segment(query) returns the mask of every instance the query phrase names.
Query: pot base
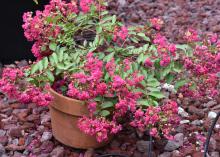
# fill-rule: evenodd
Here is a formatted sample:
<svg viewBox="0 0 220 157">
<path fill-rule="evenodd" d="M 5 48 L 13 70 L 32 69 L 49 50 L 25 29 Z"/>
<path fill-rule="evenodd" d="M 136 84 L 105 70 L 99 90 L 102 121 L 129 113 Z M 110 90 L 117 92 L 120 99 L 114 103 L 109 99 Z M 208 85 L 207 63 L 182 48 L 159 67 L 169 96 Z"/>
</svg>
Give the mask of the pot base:
<svg viewBox="0 0 220 157">
<path fill-rule="evenodd" d="M 99 143 L 97 142 L 95 137 L 84 134 L 77 126 L 78 119 L 79 117 L 78 116 L 70 115 L 58 110 L 51 105 L 49 108 L 50 108 L 51 121 L 52 125 L 52 131 L 55 138 L 62 143 L 68 146 L 69 146 L 80 149 L 99 148 L 105 146 L 108 142 Z"/>
</svg>

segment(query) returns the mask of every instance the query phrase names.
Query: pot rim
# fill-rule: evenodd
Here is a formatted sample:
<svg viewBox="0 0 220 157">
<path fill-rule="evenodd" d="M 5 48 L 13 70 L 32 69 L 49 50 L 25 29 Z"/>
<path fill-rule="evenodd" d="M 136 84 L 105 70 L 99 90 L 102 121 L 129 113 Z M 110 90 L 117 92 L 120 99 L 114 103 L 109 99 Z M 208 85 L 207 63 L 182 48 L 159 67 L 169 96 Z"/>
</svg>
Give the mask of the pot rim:
<svg viewBox="0 0 220 157">
<path fill-rule="evenodd" d="M 69 100 L 67 101 L 71 101 L 77 103 L 83 103 L 86 101 L 83 101 L 72 98 L 65 96 L 57 92 L 51 87 L 50 87 L 49 91 L 55 95 L 56 95 L 63 98 Z"/>
</svg>

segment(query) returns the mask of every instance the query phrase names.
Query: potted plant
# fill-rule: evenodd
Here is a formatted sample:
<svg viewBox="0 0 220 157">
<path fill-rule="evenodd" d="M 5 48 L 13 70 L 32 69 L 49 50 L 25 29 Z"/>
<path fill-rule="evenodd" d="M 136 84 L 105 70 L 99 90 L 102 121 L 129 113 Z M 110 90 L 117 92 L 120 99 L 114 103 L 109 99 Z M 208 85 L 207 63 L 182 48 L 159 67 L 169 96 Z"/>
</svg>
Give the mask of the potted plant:
<svg viewBox="0 0 220 157">
<path fill-rule="evenodd" d="M 102 0 L 81 0 L 79 4 L 75 1 L 67 2 L 60 0 L 51 0 L 49 4 L 45 6 L 44 11 L 37 11 L 33 18 L 31 12 L 24 13 L 24 33 L 27 39 L 34 42 L 32 52 L 37 59 L 33 64 L 22 69 L 12 68 L 5 68 L 0 83 L 0 90 L 10 97 L 16 98 L 20 101 L 26 103 L 31 102 L 46 106 L 49 105 L 51 116 L 53 134 L 56 139 L 67 145 L 77 148 L 97 148 L 104 145 L 116 134 L 123 129 L 123 123 L 125 122 L 142 131 L 149 131 L 150 135 L 156 138 L 166 137 L 165 138 L 171 139 L 173 129 L 179 122 L 177 111 L 178 106 L 176 102 L 167 99 L 160 101 L 162 99 L 167 97 L 162 92 L 164 85 L 172 81 L 182 68 L 176 46 L 168 42 L 165 37 L 155 33 L 155 29 L 159 29 L 163 23 L 160 19 L 151 19 L 149 23 L 144 26 L 135 26 L 127 27 L 116 19 L 118 18 L 114 15 L 110 15 L 106 9 L 107 4 Z M 174 93 L 178 88 L 182 86 L 182 82 L 175 81 L 175 86 L 168 86 Z"/>
</svg>

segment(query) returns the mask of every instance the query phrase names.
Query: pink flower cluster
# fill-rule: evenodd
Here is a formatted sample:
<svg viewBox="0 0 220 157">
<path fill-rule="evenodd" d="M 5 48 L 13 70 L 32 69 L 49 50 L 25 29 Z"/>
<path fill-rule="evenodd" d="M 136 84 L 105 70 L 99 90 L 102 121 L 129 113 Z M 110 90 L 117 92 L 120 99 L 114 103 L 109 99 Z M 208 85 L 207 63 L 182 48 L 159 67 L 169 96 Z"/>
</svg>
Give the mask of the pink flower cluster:
<svg viewBox="0 0 220 157">
<path fill-rule="evenodd" d="M 121 117 L 125 115 L 128 111 L 133 112 L 137 111 L 136 110 L 137 105 L 137 101 L 142 95 L 142 93 L 140 92 L 134 92 L 130 89 L 134 89 L 140 85 L 140 82 L 145 78 L 142 76 L 137 76 L 136 74 L 132 74 L 134 75 L 130 78 L 122 79 L 120 76 L 116 75 L 113 77 L 111 92 L 112 92 L 116 94 L 119 100 L 118 103 L 115 104 L 115 109 L 113 119 L 116 120 Z"/>
<path fill-rule="evenodd" d="M 110 135 L 118 133 L 122 128 L 121 125 L 119 125 L 113 122 L 114 121 L 109 122 L 109 121 L 103 118 L 96 118 L 94 119 L 86 117 L 83 117 L 79 119 L 78 124 L 79 129 L 87 134 L 92 135 L 90 136 L 95 136 L 98 142 L 108 141 Z"/>
<path fill-rule="evenodd" d="M 125 41 L 128 35 L 128 30 L 126 26 L 122 26 L 119 30 L 119 28 L 115 28 L 113 39 L 113 41 L 117 41 L 118 39 L 122 39 L 120 40 Z"/>
<path fill-rule="evenodd" d="M 201 41 L 201 45 L 194 43 L 193 52 L 193 57 L 184 57 L 183 60 L 184 66 L 187 70 L 188 77 L 193 81 L 186 85 L 180 90 L 187 96 L 199 97 L 203 97 L 207 95 L 212 97 L 217 95 L 219 94 L 219 90 L 218 86 L 219 82 L 219 78 L 217 75 L 220 71 L 220 65 L 219 63 L 220 57 L 219 53 L 214 53 L 213 50 L 218 52 L 219 51 L 217 46 L 218 44 L 216 37 L 216 35 L 213 35 L 203 41 Z M 192 84 L 196 84 L 196 89 L 192 91 L 190 91 L 190 87 Z"/>
<path fill-rule="evenodd" d="M 50 42 L 48 37 L 52 37 L 55 38 L 61 33 L 61 29 L 57 24 L 58 21 L 54 23 L 51 19 L 55 18 L 60 12 L 64 17 L 71 13 L 77 13 L 78 9 L 76 3 L 72 1 L 68 3 L 62 0 L 51 0 L 49 5 L 45 5 L 44 11 L 36 11 L 36 15 L 32 18 L 33 13 L 31 12 L 24 13 L 23 18 L 24 23 L 22 26 L 24 30 L 24 34 L 28 41 L 33 41 L 35 42 L 32 48 L 32 52 L 36 58 L 37 57 L 39 59 L 50 54 L 51 53 L 48 46 L 49 42 Z"/>
<path fill-rule="evenodd" d="M 195 42 L 199 40 L 199 36 L 196 30 L 192 29 L 188 29 L 188 30 L 185 34 L 184 39 L 189 42 Z"/>
<path fill-rule="evenodd" d="M 83 13 L 86 13 L 90 11 L 90 6 L 93 2 L 93 0 L 81 0 L 80 2 L 80 6 L 82 10 Z"/>
<path fill-rule="evenodd" d="M 4 93 L 10 98 L 13 98 L 18 100 L 23 103 L 35 103 L 42 106 L 47 106 L 51 102 L 52 98 L 48 93 L 44 93 L 41 89 L 29 84 L 28 83 L 24 81 L 24 76 L 23 69 L 13 68 L 5 68 L 3 71 L 2 77 L 0 80 L 0 90 Z"/>
<path fill-rule="evenodd" d="M 169 134 L 172 132 L 175 127 L 179 124 L 178 109 L 176 102 L 172 101 L 170 101 L 165 104 L 161 106 L 155 107 L 151 106 L 146 109 L 146 112 L 145 112 L 141 109 L 137 110 L 134 115 L 134 120 L 130 123 L 132 127 L 137 127 L 140 131 L 144 131 L 149 130 L 151 135 L 154 137 L 159 138 L 161 134 L 166 138 L 168 139 L 172 139 L 174 137 L 173 136 Z"/>
<path fill-rule="evenodd" d="M 153 27 L 157 30 L 160 30 L 162 26 L 164 23 L 161 19 L 157 18 L 153 18 L 149 20 L 151 21 L 150 22 L 152 26 Z"/>
<path fill-rule="evenodd" d="M 98 96 L 98 95 L 102 95 L 101 96 L 105 94 L 107 90 L 107 85 L 101 80 L 103 76 L 102 67 L 103 69 L 103 62 L 98 59 L 95 57 L 93 57 L 93 53 L 88 53 L 87 57 L 87 61 L 83 68 L 85 69 L 84 73 L 75 73 L 72 75 L 73 81 L 69 84 L 68 89 L 67 95 L 70 97 L 81 100 L 87 100 L 92 99 Z M 76 84 L 78 84 L 78 87 L 76 87 Z"/>
<path fill-rule="evenodd" d="M 167 67 L 171 62 L 173 57 L 174 58 L 176 55 L 176 48 L 175 44 L 172 44 L 167 41 L 166 37 L 159 34 L 156 34 L 156 35 L 153 42 L 154 42 L 155 45 L 156 43 L 157 49 L 157 53 L 158 53 L 157 55 L 153 55 L 146 59 L 145 62 L 145 66 L 149 68 L 151 68 L 153 65 L 153 60 L 160 59 L 160 66 L 163 67 Z"/>
</svg>

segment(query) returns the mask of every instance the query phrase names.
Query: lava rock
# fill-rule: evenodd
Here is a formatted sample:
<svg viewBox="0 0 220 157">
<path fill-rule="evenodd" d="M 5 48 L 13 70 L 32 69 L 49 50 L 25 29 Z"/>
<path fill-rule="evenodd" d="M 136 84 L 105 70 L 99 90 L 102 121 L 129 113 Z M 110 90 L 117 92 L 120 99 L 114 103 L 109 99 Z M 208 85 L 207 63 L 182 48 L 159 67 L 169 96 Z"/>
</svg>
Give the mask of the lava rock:
<svg viewBox="0 0 220 157">
<path fill-rule="evenodd" d="M 12 127 L 9 131 L 9 135 L 12 137 L 13 137 L 17 138 L 22 137 L 22 132 L 21 128 L 17 127 L 13 128 Z"/>
<path fill-rule="evenodd" d="M 0 145 L 1 143 L 4 147 L 8 142 L 8 137 L 6 136 L 0 136 Z"/>
<path fill-rule="evenodd" d="M 203 122 L 202 120 L 201 120 L 195 120 L 190 123 L 193 125 L 199 126 L 204 123 Z"/>
<path fill-rule="evenodd" d="M 139 140 L 141 141 L 137 141 L 136 144 L 138 151 L 142 152 L 143 153 L 148 152 L 149 148 L 150 141 L 149 141 Z"/>
<path fill-rule="evenodd" d="M 44 124 L 50 121 L 51 119 L 50 115 L 48 114 L 43 114 L 45 115 L 41 116 L 41 124 Z"/>
<path fill-rule="evenodd" d="M 217 113 L 210 111 L 208 114 L 208 118 L 213 119 L 215 119 L 217 117 Z"/>
<path fill-rule="evenodd" d="M 194 106 L 190 106 L 188 110 L 190 112 L 188 113 L 194 114 L 202 118 L 203 118 L 205 114 L 203 110 L 201 109 L 199 109 Z"/>
<path fill-rule="evenodd" d="M 189 115 L 182 107 L 178 107 L 178 114 L 180 114 L 180 116 L 184 118 L 189 117 Z"/>
<path fill-rule="evenodd" d="M 59 146 L 55 148 L 50 154 L 51 157 L 63 157 L 64 155 L 64 148 L 60 146 Z"/>
<path fill-rule="evenodd" d="M 180 124 L 186 124 L 191 122 L 188 120 L 182 120 L 181 119 Z"/>
<path fill-rule="evenodd" d="M 5 153 L 5 148 L 1 143 L 0 145 L 0 156 L 3 156 Z"/>
<path fill-rule="evenodd" d="M 49 153 L 52 152 L 52 151 L 54 147 L 54 146 L 53 142 L 49 141 L 44 141 L 41 146 L 40 148 L 41 152 L 45 153 Z"/>
<path fill-rule="evenodd" d="M 7 150 L 12 151 L 21 151 L 25 149 L 25 146 L 19 146 L 12 144 L 8 145 L 4 148 Z"/>
<path fill-rule="evenodd" d="M 210 152 L 211 151 L 215 151 L 217 147 L 217 143 L 215 139 L 213 138 L 211 138 L 210 140 L 209 147 Z"/>
<path fill-rule="evenodd" d="M 170 152 L 165 152 L 161 154 L 157 157 L 171 157 L 172 155 L 172 153 Z"/>
<path fill-rule="evenodd" d="M 210 157 L 219 157 L 220 156 L 219 152 L 215 151 L 216 152 L 211 152 L 210 155 Z"/>
<path fill-rule="evenodd" d="M 174 136 L 174 140 L 169 140 L 164 149 L 164 150 L 169 151 L 173 151 L 182 146 L 183 146 L 184 138 L 184 137 L 183 133 L 179 133 Z"/>
<path fill-rule="evenodd" d="M 0 136 L 4 136 L 6 133 L 7 132 L 1 129 L 0 132 Z"/>
<path fill-rule="evenodd" d="M 43 134 L 41 138 L 41 142 L 43 142 L 51 139 L 52 137 L 52 133 L 47 131 L 43 132 Z"/>
<path fill-rule="evenodd" d="M 92 157 L 94 153 L 94 150 L 93 149 L 89 149 L 85 152 L 84 157 Z"/>
</svg>

